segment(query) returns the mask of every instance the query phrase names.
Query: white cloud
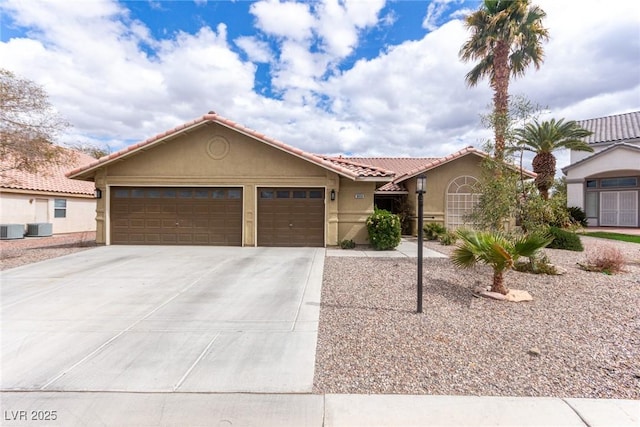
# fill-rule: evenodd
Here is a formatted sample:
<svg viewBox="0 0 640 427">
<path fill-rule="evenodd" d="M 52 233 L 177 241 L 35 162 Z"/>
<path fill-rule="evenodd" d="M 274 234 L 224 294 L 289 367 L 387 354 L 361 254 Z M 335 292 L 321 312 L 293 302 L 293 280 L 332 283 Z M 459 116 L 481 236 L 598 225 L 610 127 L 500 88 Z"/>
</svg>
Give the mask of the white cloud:
<svg viewBox="0 0 640 427">
<path fill-rule="evenodd" d="M 252 4 L 250 10 L 257 20 L 257 27 L 269 35 L 297 40 L 304 40 L 310 38 L 312 34 L 312 28 L 314 24 L 314 18 L 310 12 L 308 5 L 289 1 L 281 2 L 278 0 L 263 0 Z"/>
<path fill-rule="evenodd" d="M 252 62 L 263 63 L 268 63 L 274 60 L 273 55 L 268 43 L 251 36 L 243 36 L 234 40 L 235 44 L 239 46 L 247 55 Z"/>
<path fill-rule="evenodd" d="M 486 111 L 493 95 L 486 80 L 473 89 L 465 86 L 464 75 L 473 65 L 460 63 L 456 53 L 468 36 L 460 21 L 450 21 L 434 29 L 422 39 L 391 46 L 370 60 L 360 59 L 348 70 L 340 71 L 335 65 L 355 52 L 367 29 L 396 22 L 392 7 L 380 18 L 383 2 L 328 2 L 309 5 L 266 0 L 250 5 L 260 34 L 234 39 L 234 46 L 228 43 L 226 25 L 211 28 L 205 25 L 194 34 L 179 32 L 157 40 L 146 24 L 132 19 L 124 3 L 106 0 L 85 1 L 80 9 L 75 2 L 5 0 L 0 7 L 17 25 L 30 28 L 28 36 L 0 43 L 1 65 L 44 86 L 56 108 L 76 127 L 64 140 L 105 141 L 115 148 L 124 143 L 141 140 L 211 110 L 303 149 L 323 153 L 350 152 L 361 155 L 445 155 L 468 145 L 478 146 L 492 134 L 481 126 L 479 116 Z M 617 2 L 615 7 L 605 8 L 593 0 L 535 1 L 549 14 L 545 22 L 552 39 L 545 45 L 546 59 L 540 71 L 528 70 L 525 77 L 511 83 L 511 93 L 520 93 L 550 108 L 550 117 L 582 119 L 640 109 L 639 46 L 640 6 L 633 2 Z M 283 99 L 270 99 L 255 92 L 256 63 L 269 63 L 274 87 Z M 566 160 L 561 153 L 557 163 L 560 168 Z M 249 61 L 234 50 L 241 47 Z"/>
</svg>

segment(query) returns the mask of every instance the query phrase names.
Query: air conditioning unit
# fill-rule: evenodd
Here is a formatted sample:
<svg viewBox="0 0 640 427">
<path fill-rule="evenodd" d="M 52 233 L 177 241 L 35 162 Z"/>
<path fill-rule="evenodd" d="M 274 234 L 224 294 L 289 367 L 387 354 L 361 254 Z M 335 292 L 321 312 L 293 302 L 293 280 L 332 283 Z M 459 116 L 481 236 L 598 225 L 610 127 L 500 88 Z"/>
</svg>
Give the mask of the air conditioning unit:
<svg viewBox="0 0 640 427">
<path fill-rule="evenodd" d="M 52 223 L 32 223 L 27 225 L 27 232 L 26 236 L 31 237 L 43 237 L 52 235 Z"/>
<path fill-rule="evenodd" d="M 16 239 L 20 239 L 24 238 L 24 224 L 0 224 L 0 239 L 3 240 Z"/>
</svg>

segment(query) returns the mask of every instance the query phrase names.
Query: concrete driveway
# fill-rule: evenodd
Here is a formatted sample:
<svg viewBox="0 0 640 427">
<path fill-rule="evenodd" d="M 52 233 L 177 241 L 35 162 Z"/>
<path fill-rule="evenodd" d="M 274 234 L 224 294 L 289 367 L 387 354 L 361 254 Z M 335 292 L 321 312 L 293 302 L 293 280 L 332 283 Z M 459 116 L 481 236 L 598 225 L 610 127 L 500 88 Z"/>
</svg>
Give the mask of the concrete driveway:
<svg viewBox="0 0 640 427">
<path fill-rule="evenodd" d="M 3 391 L 236 392 L 283 393 L 312 392 L 324 250 L 313 248 L 257 248 L 108 246 L 101 247 L 60 258 L 1 272 L 1 350 L 2 362 L 1 387 Z"/>
</svg>

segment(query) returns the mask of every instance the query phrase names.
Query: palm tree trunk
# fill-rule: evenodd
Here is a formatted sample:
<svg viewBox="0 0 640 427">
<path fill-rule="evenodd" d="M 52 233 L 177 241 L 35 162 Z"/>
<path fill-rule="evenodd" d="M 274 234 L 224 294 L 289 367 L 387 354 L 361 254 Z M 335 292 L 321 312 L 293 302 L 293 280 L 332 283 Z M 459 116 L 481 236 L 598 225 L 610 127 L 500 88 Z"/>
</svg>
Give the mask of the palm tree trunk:
<svg viewBox="0 0 640 427">
<path fill-rule="evenodd" d="M 491 292 L 494 292 L 499 293 L 505 295 L 508 293 L 508 289 L 504 286 L 503 270 L 496 270 L 494 269 L 493 281 L 491 289 Z"/>
<path fill-rule="evenodd" d="M 508 63 L 509 45 L 503 41 L 498 41 L 494 50 L 493 71 L 494 73 L 492 77 L 491 85 L 494 91 L 494 121 L 495 143 L 495 151 L 494 156 L 496 160 L 501 161 L 504 159 L 504 154 L 507 124 L 508 118 L 508 92 L 510 72 Z"/>
</svg>

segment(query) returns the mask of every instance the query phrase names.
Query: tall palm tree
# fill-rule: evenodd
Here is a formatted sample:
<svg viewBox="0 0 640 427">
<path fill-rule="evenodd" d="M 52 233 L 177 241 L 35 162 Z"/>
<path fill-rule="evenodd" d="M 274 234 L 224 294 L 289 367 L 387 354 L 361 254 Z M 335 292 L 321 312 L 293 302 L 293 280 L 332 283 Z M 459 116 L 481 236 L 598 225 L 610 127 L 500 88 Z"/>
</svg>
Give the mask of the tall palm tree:
<svg viewBox="0 0 640 427">
<path fill-rule="evenodd" d="M 504 284 L 504 272 L 512 267 L 520 256 L 532 257 L 536 252 L 549 244 L 554 238 L 545 235 L 537 234 L 524 235 L 512 240 L 500 232 L 490 232 L 461 230 L 457 232 L 462 241 L 454 251 L 451 258 L 454 265 L 464 268 L 469 268 L 480 262 L 493 267 L 493 279 L 491 291 L 507 295 L 508 291 Z"/>
<path fill-rule="evenodd" d="M 548 200 L 548 190 L 553 186 L 556 170 L 556 159 L 553 152 L 559 149 L 569 149 L 577 151 L 591 152 L 595 151 L 582 139 L 593 133 L 580 127 L 577 122 L 552 119 L 541 123 L 536 121 L 514 131 L 517 141 L 517 146 L 509 150 L 522 149 L 536 154 L 532 162 L 533 170 L 537 175 L 534 182 L 544 200 Z"/>
<path fill-rule="evenodd" d="M 480 8 L 465 19 L 465 25 L 471 32 L 471 36 L 460 49 L 459 56 L 464 62 L 479 61 L 465 77 L 469 86 L 476 86 L 480 79 L 488 76 L 494 93 L 493 101 L 494 107 L 495 156 L 499 161 L 504 158 L 505 137 L 507 126 L 509 81 L 511 76 L 516 77 L 524 75 L 525 69 L 532 63 L 538 70 L 543 61 L 542 40 L 548 40 L 548 30 L 542 26 L 542 20 L 547 14 L 537 6 L 530 6 L 529 0 L 485 0 Z"/>
</svg>

